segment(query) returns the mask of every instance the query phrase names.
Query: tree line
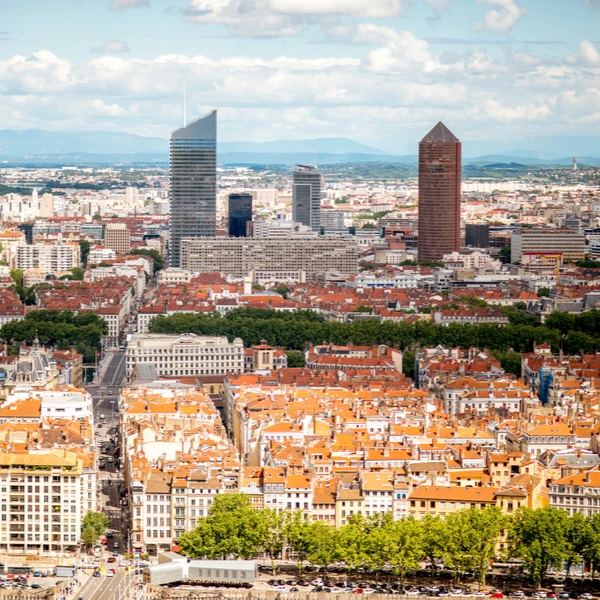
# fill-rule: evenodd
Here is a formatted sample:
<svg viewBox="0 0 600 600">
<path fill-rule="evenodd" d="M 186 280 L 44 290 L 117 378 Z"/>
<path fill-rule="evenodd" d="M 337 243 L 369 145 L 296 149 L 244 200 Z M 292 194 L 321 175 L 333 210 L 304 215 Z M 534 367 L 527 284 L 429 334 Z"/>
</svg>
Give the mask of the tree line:
<svg viewBox="0 0 600 600">
<path fill-rule="evenodd" d="M 304 350 L 307 344 L 319 344 L 324 343 L 365 345 L 384 344 L 402 349 L 413 349 L 419 346 L 470 347 L 493 350 L 503 353 L 512 351 L 520 353 L 532 351 L 535 344 L 548 342 L 556 353 L 561 347 L 566 354 L 600 351 L 600 311 L 593 310 L 577 315 L 558 312 L 552 313 L 543 325 L 532 315 L 517 309 L 508 310 L 510 323 L 504 326 L 496 324 L 466 324 L 452 323 L 446 326 L 423 320 L 414 323 L 383 321 L 370 319 L 347 323 L 325 321 L 322 316 L 312 311 L 281 312 L 271 309 L 257 309 L 241 308 L 229 312 L 223 317 L 219 313 L 205 314 L 181 313 L 169 316 L 158 316 L 149 324 L 152 333 L 195 333 L 201 335 L 223 335 L 231 339 L 239 336 L 247 346 L 258 344 L 263 338 L 270 344 L 290 350 Z"/>
<path fill-rule="evenodd" d="M 22 345 L 31 345 L 36 337 L 42 346 L 53 346 L 61 350 L 66 350 L 73 347 L 83 355 L 84 362 L 94 362 L 96 353 L 100 351 L 102 336 L 108 332 L 108 327 L 104 319 L 91 312 L 84 312 L 77 314 L 71 311 L 45 310 L 35 310 L 27 313 L 24 319 L 10 321 L 0 328 L 0 339 L 7 343 L 14 354 L 18 354 L 18 348 Z"/>
<path fill-rule="evenodd" d="M 257 510 L 253 508 L 248 495 L 217 495 L 207 517 L 199 520 L 196 528 L 183 534 L 178 541 L 181 553 L 191 558 L 218 559 L 249 559 L 262 554 L 270 556 L 275 573 L 275 561 L 288 546 L 295 554 L 301 571 L 305 562 L 325 568 L 341 562 L 351 571 L 367 568 L 379 573 L 384 570 L 390 570 L 403 581 L 409 573 L 422 569 L 424 564 L 433 570 L 441 563 L 452 571 L 456 583 L 466 576 L 476 576 L 480 585 L 484 585 L 492 561 L 515 559 L 521 562 L 535 585 L 540 586 L 551 568 L 569 570 L 574 565 L 585 561 L 595 572 L 600 564 L 600 515 L 585 517 L 577 513 L 571 516 L 566 512 L 550 507 L 538 509 L 521 508 L 512 516 L 504 515 L 499 507 L 471 508 L 450 513 L 444 518 L 428 515 L 421 520 L 410 517 L 395 522 L 390 513 L 371 516 L 353 515 L 346 525 L 336 528 L 323 521 L 306 520 L 300 511 L 278 511 L 268 508 Z"/>
</svg>

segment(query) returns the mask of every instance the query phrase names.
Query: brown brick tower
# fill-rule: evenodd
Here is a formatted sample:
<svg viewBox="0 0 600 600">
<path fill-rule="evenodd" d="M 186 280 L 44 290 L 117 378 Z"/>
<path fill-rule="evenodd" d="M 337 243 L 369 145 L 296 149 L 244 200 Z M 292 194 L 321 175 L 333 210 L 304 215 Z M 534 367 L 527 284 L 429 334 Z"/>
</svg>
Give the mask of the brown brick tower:
<svg viewBox="0 0 600 600">
<path fill-rule="evenodd" d="M 460 209 L 461 187 L 461 143 L 446 127 L 443 123 L 439 122 L 419 143 L 419 173 L 418 256 L 419 260 L 440 261 L 444 255 L 460 249 Z"/>
</svg>

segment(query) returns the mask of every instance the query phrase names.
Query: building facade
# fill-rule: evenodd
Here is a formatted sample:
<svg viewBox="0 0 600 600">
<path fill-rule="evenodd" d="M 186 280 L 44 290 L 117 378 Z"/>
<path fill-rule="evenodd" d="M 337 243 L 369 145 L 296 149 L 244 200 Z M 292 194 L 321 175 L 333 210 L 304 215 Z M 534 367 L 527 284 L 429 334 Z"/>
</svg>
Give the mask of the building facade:
<svg viewBox="0 0 600 600">
<path fill-rule="evenodd" d="M 585 234 L 577 231 L 569 230 L 525 230 L 516 232 L 511 235 L 511 262 L 515 263 L 520 261 L 524 253 L 537 253 L 550 251 L 556 254 L 561 252 L 564 260 L 581 260 L 585 258 Z"/>
<path fill-rule="evenodd" d="M 228 373 L 244 373 L 244 349 L 242 340 L 237 338 L 231 343 L 224 337 L 199 336 L 192 334 L 175 335 L 161 334 L 136 334 L 131 336 L 127 345 L 126 358 L 127 364 L 126 371 L 128 379 L 135 376 L 140 365 L 149 363 L 155 366 L 157 376 L 181 376 L 224 375 Z"/>
<path fill-rule="evenodd" d="M 39 269 L 43 274 L 47 274 L 67 271 L 72 268 L 79 266 L 80 260 L 80 249 L 78 244 L 70 243 L 64 244 L 45 244 L 21 245 L 14 247 L 14 268 L 25 271 L 32 269 Z"/>
<path fill-rule="evenodd" d="M 244 277 L 254 271 L 305 271 L 307 279 L 312 279 L 318 274 L 333 270 L 349 275 L 356 274 L 358 269 L 358 248 L 354 239 L 340 237 L 334 238 L 321 237 L 305 239 L 215 238 L 193 239 L 183 240 L 181 244 L 181 267 L 197 273 L 218 272 L 225 276 Z"/>
<path fill-rule="evenodd" d="M 131 249 L 131 240 L 130 231 L 124 223 L 112 223 L 107 225 L 105 231 L 104 244 L 106 249 L 112 250 L 117 254 L 127 254 Z"/>
<path fill-rule="evenodd" d="M 185 238 L 210 237 L 216 235 L 216 132 L 217 112 L 213 112 L 172 133 L 170 147 L 171 180 L 170 253 L 170 266 L 177 267 L 181 266 L 181 240 Z"/>
<path fill-rule="evenodd" d="M 419 155 L 418 256 L 420 260 L 440 261 L 444 255 L 460 249 L 460 209 L 461 187 L 461 142 L 446 127 L 443 123 L 439 122 L 419 143 Z"/>
<path fill-rule="evenodd" d="M 320 227 L 321 199 L 323 184 L 323 176 L 314 165 L 297 165 L 293 174 L 292 197 L 292 205 L 293 221 L 299 222 L 315 231 L 319 231 Z"/>
<path fill-rule="evenodd" d="M 236 193 L 228 195 L 228 234 L 232 237 L 247 237 L 247 223 L 252 221 L 252 195 L 248 193 Z"/>
<path fill-rule="evenodd" d="M 485 224 L 467 223 L 465 226 L 465 244 L 467 247 L 482 248 L 487 248 L 489 245 L 489 225 Z"/>
</svg>

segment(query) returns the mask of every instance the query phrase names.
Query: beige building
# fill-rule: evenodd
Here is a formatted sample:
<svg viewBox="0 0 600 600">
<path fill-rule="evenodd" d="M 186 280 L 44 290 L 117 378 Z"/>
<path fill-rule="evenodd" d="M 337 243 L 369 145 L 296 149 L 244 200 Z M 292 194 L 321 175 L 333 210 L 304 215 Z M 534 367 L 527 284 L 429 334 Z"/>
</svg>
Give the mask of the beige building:
<svg viewBox="0 0 600 600">
<path fill-rule="evenodd" d="M 133 334 L 127 345 L 127 363 L 126 372 L 129 379 L 139 376 L 140 365 L 154 366 L 157 376 L 180 376 L 225 375 L 229 373 L 244 373 L 244 349 L 242 340 L 237 338 L 231 343 L 224 337 L 198 336 L 194 334 L 171 335 L 167 334 Z"/>
<path fill-rule="evenodd" d="M 64 243 L 60 244 L 42 243 L 30 245 L 21 245 L 10 247 L 10 257 L 9 261 L 14 268 L 24 271 L 32 269 L 36 269 L 45 274 L 64 272 L 80 265 L 80 248 L 78 243 Z"/>
<path fill-rule="evenodd" d="M 523 253 L 544 253 L 550 251 L 555 254 L 562 253 L 563 260 L 580 260 L 585 258 L 585 234 L 572 230 L 525 230 L 511 234 L 511 261 L 513 264 L 522 260 Z"/>
<path fill-rule="evenodd" d="M 131 249 L 131 245 L 130 232 L 126 225 L 122 223 L 112 223 L 107 225 L 105 229 L 104 240 L 105 248 L 112 249 L 118 254 L 127 254 Z"/>
<path fill-rule="evenodd" d="M 353 238 L 349 236 L 335 238 L 323 237 L 304 239 L 300 238 L 278 239 L 234 238 L 203 238 L 183 239 L 181 243 L 181 267 L 194 272 L 218 272 L 226 276 L 243 277 L 254 271 L 304 271 L 308 280 L 314 279 L 316 275 L 330 271 L 336 271 L 349 275 L 357 274 L 358 267 L 358 246 Z"/>
<path fill-rule="evenodd" d="M 54 552 L 74 552 L 80 541 L 81 521 L 85 506 L 82 502 L 84 480 L 82 460 L 75 453 L 57 449 L 44 452 L 28 453 L 0 453 L 0 502 L 3 506 L 0 534 L 0 549 L 6 553 L 47 554 Z"/>
</svg>

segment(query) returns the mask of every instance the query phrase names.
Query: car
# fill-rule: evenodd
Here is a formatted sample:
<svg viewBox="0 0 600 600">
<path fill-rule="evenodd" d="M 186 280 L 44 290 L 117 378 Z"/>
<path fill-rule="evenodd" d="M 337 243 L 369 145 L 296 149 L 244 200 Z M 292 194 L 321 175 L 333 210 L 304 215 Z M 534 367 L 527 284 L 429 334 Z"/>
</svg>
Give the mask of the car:
<svg viewBox="0 0 600 600">
<path fill-rule="evenodd" d="M 114 572 L 111 568 L 111 570 L 107 571 L 106 576 L 108 577 L 112 577 L 114 576 Z"/>
<path fill-rule="evenodd" d="M 337 587 L 333 587 L 331 590 L 331 592 L 335 594 L 344 593 L 344 589 Z"/>
<path fill-rule="evenodd" d="M 41 572 L 37 572 L 37 571 L 33 573 L 33 576 L 36 577 L 41 577 Z"/>
<path fill-rule="evenodd" d="M 489 595 L 489 597 L 495 599 L 499 599 L 503 598 L 503 594 L 502 591 L 497 590 L 492 592 Z"/>
<path fill-rule="evenodd" d="M 120 567 L 124 567 L 128 566 L 128 562 L 125 560 L 121 560 L 123 561 L 120 561 L 119 565 Z"/>
<path fill-rule="evenodd" d="M 299 592 L 299 588 L 294 586 L 295 587 L 291 587 L 289 591 L 292 592 Z"/>
<path fill-rule="evenodd" d="M 522 599 L 526 596 L 525 595 L 523 591 L 518 590 L 509 594 L 509 598 Z"/>
<path fill-rule="evenodd" d="M 267 583 L 268 585 L 273 586 L 277 585 L 278 583 L 276 580 L 272 579 L 271 579 L 267 581 Z"/>
<path fill-rule="evenodd" d="M 101 429 L 103 427 L 102 423 L 100 423 L 97 425 L 97 429 Z"/>
<path fill-rule="evenodd" d="M 112 556 L 117 557 L 118 557 L 119 553 L 118 551 L 113 551 L 113 552 Z"/>
<path fill-rule="evenodd" d="M 317 578 L 310 583 L 315 586 L 322 586 L 323 584 L 323 580 L 319 578 Z"/>
<path fill-rule="evenodd" d="M 113 544 L 113 548 L 118 549 L 119 547 L 119 542 L 117 541 L 116 540 Z"/>
<path fill-rule="evenodd" d="M 288 589 L 287 586 L 284 585 L 280 585 L 277 587 L 277 591 L 280 592 L 287 592 Z"/>
<path fill-rule="evenodd" d="M 106 537 L 109 538 L 113 538 L 114 534 L 112 531 L 109 531 L 106 533 Z"/>
<path fill-rule="evenodd" d="M 559 599 L 562 600 L 569 600 L 570 598 L 570 594 L 566 592 L 561 592 L 558 596 Z"/>
<path fill-rule="evenodd" d="M 116 562 L 116 558 L 113 556 L 112 556 L 107 559 L 108 564 L 109 563 L 114 563 Z"/>
<path fill-rule="evenodd" d="M 32 585 L 31 583 L 31 588 L 34 589 L 40 589 L 43 587 L 40 584 L 34 583 Z"/>
<path fill-rule="evenodd" d="M 101 573 L 97 570 L 93 572 L 93 577 L 101 577 Z"/>
<path fill-rule="evenodd" d="M 584 593 L 578 596 L 579 600 L 593 600 L 593 596 L 591 594 L 587 593 Z"/>
<path fill-rule="evenodd" d="M 406 591 L 406 595 L 420 595 L 422 592 L 418 589 L 414 588 Z"/>
</svg>

